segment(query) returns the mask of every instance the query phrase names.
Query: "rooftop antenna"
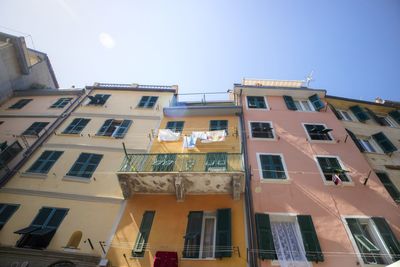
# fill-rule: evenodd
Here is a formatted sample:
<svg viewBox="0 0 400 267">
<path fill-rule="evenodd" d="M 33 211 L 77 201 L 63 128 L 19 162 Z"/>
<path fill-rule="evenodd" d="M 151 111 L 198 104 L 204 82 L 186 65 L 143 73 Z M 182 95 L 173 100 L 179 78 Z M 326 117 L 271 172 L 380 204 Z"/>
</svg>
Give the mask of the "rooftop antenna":
<svg viewBox="0 0 400 267">
<path fill-rule="evenodd" d="M 306 78 L 305 83 L 306 81 L 306 87 L 309 87 L 310 82 L 314 81 L 313 74 L 314 71 L 313 70 L 310 72 L 311 73 L 307 75 Z"/>
</svg>

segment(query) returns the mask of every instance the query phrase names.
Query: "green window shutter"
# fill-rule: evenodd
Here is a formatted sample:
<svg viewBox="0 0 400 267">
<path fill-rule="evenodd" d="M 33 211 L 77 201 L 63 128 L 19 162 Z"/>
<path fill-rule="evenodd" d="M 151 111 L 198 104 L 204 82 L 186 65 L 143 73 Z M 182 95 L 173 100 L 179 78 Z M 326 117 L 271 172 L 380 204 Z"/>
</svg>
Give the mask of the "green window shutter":
<svg viewBox="0 0 400 267">
<path fill-rule="evenodd" d="M 50 123 L 48 122 L 34 122 L 29 128 L 22 133 L 22 135 L 37 135 Z"/>
<path fill-rule="evenodd" d="M 112 135 L 116 138 L 123 138 L 128 130 L 132 123 L 132 121 L 130 120 L 123 120 L 119 127 L 118 128 L 115 134 Z"/>
<path fill-rule="evenodd" d="M 297 108 L 292 97 L 290 96 L 288 96 L 284 95 L 283 98 L 288 109 L 291 110 L 297 110 Z"/>
<path fill-rule="evenodd" d="M 155 215 L 155 211 L 145 211 L 145 212 L 143 216 L 138 235 L 136 239 L 134 247 L 132 251 L 132 256 L 135 257 L 142 257 L 144 254 L 148 240 L 153 221 Z"/>
<path fill-rule="evenodd" d="M 370 117 L 374 119 L 375 122 L 382 126 L 386 126 L 387 125 L 385 120 L 384 119 L 377 116 L 371 109 L 367 108 L 364 109 L 368 112 L 368 113 Z"/>
<path fill-rule="evenodd" d="M 317 94 L 315 94 L 311 96 L 310 95 L 309 99 L 313 106 L 314 106 L 315 110 L 319 111 L 320 110 L 324 108 L 325 106 L 326 105 L 322 102 Z"/>
<path fill-rule="evenodd" d="M 206 158 L 206 163 L 205 170 L 208 171 L 226 171 L 227 167 L 227 153 L 225 152 L 222 152 L 218 153 L 207 153 Z"/>
<path fill-rule="evenodd" d="M 400 244 L 396 237 L 392 231 L 389 225 L 385 219 L 381 217 L 372 217 L 372 219 L 378 229 L 379 232 L 391 255 L 393 262 L 400 260 Z"/>
<path fill-rule="evenodd" d="M 97 133 L 96 135 L 101 136 L 105 135 L 110 126 L 112 125 L 113 119 L 110 119 L 106 120 L 100 129 Z"/>
<path fill-rule="evenodd" d="M 382 149 L 384 152 L 385 153 L 390 153 L 396 151 L 397 149 L 393 144 L 386 136 L 384 133 L 380 132 L 371 136 L 374 138 L 374 139 Z"/>
<path fill-rule="evenodd" d="M 285 179 L 287 178 L 284 169 L 281 157 L 277 155 L 260 155 L 260 159 L 262 171 L 262 178 L 267 179 Z"/>
<path fill-rule="evenodd" d="M 31 101 L 34 99 L 22 99 L 20 100 L 8 108 L 11 109 L 20 109 L 26 105 Z"/>
<path fill-rule="evenodd" d="M 347 129 L 346 130 L 347 132 L 350 137 L 356 145 L 357 147 L 360 151 L 361 152 L 365 152 L 365 149 L 364 148 L 359 141 L 353 132 Z"/>
<path fill-rule="evenodd" d="M 210 131 L 223 130 L 225 130 L 227 134 L 228 132 L 228 121 L 226 120 L 211 120 L 210 123 Z"/>
<path fill-rule="evenodd" d="M 188 221 L 185 238 L 184 244 L 183 257 L 186 258 L 199 258 L 199 254 L 201 237 L 202 226 L 203 216 L 203 211 L 190 211 L 188 217 Z"/>
<path fill-rule="evenodd" d="M 71 98 L 62 98 L 58 99 L 55 103 L 50 106 L 50 108 L 63 108 L 73 99 Z"/>
<path fill-rule="evenodd" d="M 155 104 L 157 101 L 158 97 L 156 96 L 142 96 L 142 97 L 138 105 L 138 107 L 147 108 L 152 108 Z"/>
<path fill-rule="evenodd" d="M 81 153 L 77 160 L 71 168 L 67 175 L 81 177 L 86 178 L 90 178 L 94 172 L 101 160 L 103 156 L 104 155 L 97 154 Z"/>
<path fill-rule="evenodd" d="M 174 132 L 178 132 L 181 133 L 184 127 L 184 121 L 169 121 L 166 126 L 166 129 L 169 129 Z"/>
<path fill-rule="evenodd" d="M 174 170 L 174 167 L 176 159 L 176 154 L 158 154 L 156 160 L 153 164 L 153 171 L 156 172 L 169 172 Z"/>
<path fill-rule="evenodd" d="M 146 104 L 149 98 L 148 96 L 142 96 L 142 97 L 138 105 L 138 107 L 145 107 Z"/>
<path fill-rule="evenodd" d="M 343 170 L 337 158 L 329 157 L 317 157 L 318 162 L 322 170 L 326 180 L 328 181 L 332 181 L 333 175 L 337 174 L 343 182 L 347 182 L 350 180 L 349 179 L 345 173 L 341 173 L 342 169 Z"/>
<path fill-rule="evenodd" d="M 231 209 L 227 208 L 228 209 L 218 209 L 217 212 L 217 216 L 216 239 L 216 244 L 215 257 L 218 258 L 227 257 L 231 257 L 232 255 L 232 251 L 231 228 L 232 228 L 231 221 Z"/>
<path fill-rule="evenodd" d="M 256 231 L 257 235 L 258 253 L 259 258 L 263 260 L 265 259 L 269 259 L 273 260 L 278 258 L 277 257 L 272 234 L 270 223 L 269 215 L 266 214 L 256 213 L 255 216 Z"/>
<path fill-rule="evenodd" d="M 329 104 L 328 105 L 334 114 L 337 118 L 337 119 L 342 120 L 343 118 L 343 116 L 337 111 L 333 105 Z"/>
<path fill-rule="evenodd" d="M 388 192 L 394 200 L 395 202 L 400 203 L 400 192 L 392 182 L 386 173 L 381 173 L 377 172 L 376 174 Z"/>
<path fill-rule="evenodd" d="M 77 134 L 81 133 L 81 132 L 88 123 L 91 120 L 89 119 L 79 118 L 75 118 L 70 124 L 63 132 L 65 134 Z"/>
<path fill-rule="evenodd" d="M 305 248 L 307 260 L 310 261 L 320 262 L 324 261 L 324 258 L 313 222 L 311 216 L 309 215 L 298 215 L 297 218 L 300 229 L 302 235 L 303 243 Z"/>
<path fill-rule="evenodd" d="M 39 173 L 48 173 L 48 172 L 54 164 L 63 153 L 63 151 L 44 151 L 41 155 L 36 161 L 28 170 L 28 172 Z"/>
<path fill-rule="evenodd" d="M 370 118 L 366 112 L 359 106 L 356 105 L 349 108 L 357 118 L 360 122 L 365 122 L 365 121 L 370 119 Z"/>
<path fill-rule="evenodd" d="M 388 113 L 399 125 L 400 123 L 400 112 L 399 110 L 395 110 Z"/>
<path fill-rule="evenodd" d="M 263 96 L 247 96 L 248 108 L 265 109 L 266 107 L 266 105 L 265 100 Z"/>
<path fill-rule="evenodd" d="M 0 231 L 6 223 L 11 217 L 19 207 L 19 205 L 9 204 L 0 204 Z"/>
</svg>

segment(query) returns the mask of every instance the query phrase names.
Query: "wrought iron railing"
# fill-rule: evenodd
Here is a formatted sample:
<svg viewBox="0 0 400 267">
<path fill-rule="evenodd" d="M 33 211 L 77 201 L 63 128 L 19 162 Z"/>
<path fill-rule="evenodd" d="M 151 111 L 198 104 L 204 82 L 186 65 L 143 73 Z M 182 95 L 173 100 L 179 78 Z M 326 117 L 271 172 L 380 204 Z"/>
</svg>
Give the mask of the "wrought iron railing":
<svg viewBox="0 0 400 267">
<path fill-rule="evenodd" d="M 125 158 L 119 172 L 240 172 L 244 171 L 243 162 L 243 158 L 241 153 L 178 153 L 176 154 L 128 154 Z"/>
</svg>

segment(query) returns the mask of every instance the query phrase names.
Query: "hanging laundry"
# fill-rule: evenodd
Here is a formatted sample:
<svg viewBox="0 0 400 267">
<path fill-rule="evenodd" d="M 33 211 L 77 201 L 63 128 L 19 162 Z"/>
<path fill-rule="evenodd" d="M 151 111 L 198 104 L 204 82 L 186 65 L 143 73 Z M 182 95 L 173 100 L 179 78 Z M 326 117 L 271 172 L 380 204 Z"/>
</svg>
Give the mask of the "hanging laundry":
<svg viewBox="0 0 400 267">
<path fill-rule="evenodd" d="M 201 140 L 206 140 L 207 138 L 207 132 L 202 131 L 204 132 L 193 131 L 191 136 L 195 138 L 197 138 Z"/>
<path fill-rule="evenodd" d="M 195 149 L 197 140 L 197 137 L 195 137 L 192 135 L 190 136 L 184 136 L 183 139 L 183 148 L 191 149 Z"/>
<path fill-rule="evenodd" d="M 338 175 L 336 174 L 334 174 L 332 178 L 333 183 L 336 185 L 338 185 L 342 183 L 342 181 Z"/>
<path fill-rule="evenodd" d="M 180 139 L 180 133 L 176 133 L 169 129 L 160 129 L 158 133 L 158 141 L 160 142 L 177 141 Z"/>
<path fill-rule="evenodd" d="M 206 132 L 206 139 L 202 139 L 202 141 L 200 142 L 205 143 L 218 142 L 225 141 L 226 131 L 224 130 L 220 130 L 216 131 L 210 131 Z"/>
</svg>

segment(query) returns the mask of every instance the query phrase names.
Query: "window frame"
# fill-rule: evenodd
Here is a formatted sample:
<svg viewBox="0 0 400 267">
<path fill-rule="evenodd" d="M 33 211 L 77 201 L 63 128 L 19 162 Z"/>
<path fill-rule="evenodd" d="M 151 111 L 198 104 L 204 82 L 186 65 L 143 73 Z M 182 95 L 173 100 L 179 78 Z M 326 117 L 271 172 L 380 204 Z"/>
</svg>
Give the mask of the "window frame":
<svg viewBox="0 0 400 267">
<path fill-rule="evenodd" d="M 246 109 L 249 110 L 265 111 L 269 111 L 270 109 L 269 102 L 268 104 L 267 98 L 266 96 L 250 95 L 246 95 L 245 99 L 246 101 Z M 249 105 L 248 97 L 262 97 L 264 98 L 264 102 L 266 106 L 266 108 L 250 108 Z"/>
<path fill-rule="evenodd" d="M 301 112 L 316 112 L 314 105 L 313 105 L 309 99 L 293 99 L 293 101 L 297 109 L 296 111 Z M 312 110 L 306 110 L 304 107 L 303 101 L 307 102 L 308 104 L 311 109 Z M 299 106 L 297 104 L 296 106 L 296 101 L 299 105 Z M 300 105 L 301 109 L 299 109 L 299 107 Z"/>
<path fill-rule="evenodd" d="M 328 129 L 327 125 L 324 123 L 305 122 L 304 122 L 302 124 L 303 128 L 305 131 L 308 138 L 307 138 L 309 142 L 316 143 L 336 143 L 336 141 L 331 133 L 331 131 L 327 133 L 331 140 L 316 140 L 312 139 L 306 127 L 306 125 L 313 125 L 324 126 L 325 129 Z"/>
<path fill-rule="evenodd" d="M 83 118 L 77 117 L 79 118 L 73 118 L 70 122 L 64 129 L 61 133 L 62 134 L 68 135 L 72 135 L 77 136 L 75 135 L 80 135 L 85 128 L 89 123 L 92 120 L 87 118 Z M 79 120 L 79 123 L 75 125 L 70 131 L 71 132 L 66 132 L 66 131 L 70 125 L 71 125 L 77 120 Z M 83 121 L 87 121 L 83 127 L 78 124 Z M 76 132 L 76 129 L 77 127 L 82 127 L 82 129 L 78 132 Z"/>
<path fill-rule="evenodd" d="M 215 259 L 216 244 L 216 240 L 217 220 L 217 216 L 215 212 L 205 212 L 207 211 L 203 212 L 202 225 L 200 243 L 199 254 L 199 258 L 197 258 L 201 260 L 210 259 Z M 212 257 L 202 257 L 204 245 L 205 225 L 205 220 L 207 219 L 214 219 L 213 238 L 213 245 L 214 243 L 213 250 L 212 254 L 213 253 Z"/>
<path fill-rule="evenodd" d="M 66 177 L 74 179 L 82 180 L 86 181 L 90 181 L 93 176 L 94 172 L 95 173 L 104 157 L 104 155 L 103 154 L 99 154 L 91 153 L 81 152 L 76 159 L 68 171 L 66 175 Z M 80 164 L 83 164 L 81 165 L 86 166 L 84 171 L 82 171 L 82 166 L 80 169 L 78 173 L 79 174 L 86 173 L 89 165 L 94 163 L 90 163 L 91 158 L 92 160 L 93 155 L 97 155 L 100 156 L 100 159 L 93 171 L 91 173 L 89 177 L 87 177 L 80 175 L 72 175 L 71 172 L 77 163 L 78 165 L 78 161 L 82 154 L 88 154 L 90 155 L 88 159 L 83 163 L 79 163 Z"/>
<path fill-rule="evenodd" d="M 226 135 L 228 135 L 229 124 L 229 120 L 227 119 L 221 119 L 217 120 L 209 120 L 209 131 L 220 131 L 225 130 Z M 226 129 L 217 129 L 215 130 L 216 129 L 213 130 L 211 129 L 212 127 L 211 123 L 214 121 L 226 121 Z"/>
<path fill-rule="evenodd" d="M 106 99 L 103 104 L 99 103 L 101 104 L 94 103 L 90 103 L 93 101 L 89 98 L 87 98 L 88 100 L 89 101 L 84 103 L 86 103 L 85 106 L 104 106 L 108 100 L 111 96 L 111 94 L 96 94 L 92 95 L 89 95 L 95 98 L 100 98 L 100 97 L 97 96 L 101 96 L 102 99 L 103 98 L 106 96 Z"/>
<path fill-rule="evenodd" d="M 8 205 L 9 206 L 14 207 L 14 209 L 10 214 L 10 216 L 5 219 L 1 225 L 0 223 L 0 231 L 7 223 L 19 208 L 20 206 L 20 204 L 6 203 L 0 203 L 0 205 L 2 205 L 4 206 L 0 206 L 0 216 L 2 212 L 4 212 Z M 1 224 L 1 220 L 0 222 Z"/>
<path fill-rule="evenodd" d="M 378 145 L 372 137 L 368 136 L 356 136 L 357 139 L 360 144 L 363 148 L 364 149 L 364 153 L 365 153 L 384 154 L 380 147 Z M 370 145 L 375 151 L 369 151 L 364 144 L 364 142 L 368 142 Z"/>
<path fill-rule="evenodd" d="M 385 255 L 389 255 L 391 254 L 383 241 L 378 229 L 377 228 L 371 217 L 366 216 L 362 215 L 342 215 L 341 218 L 347 234 L 351 242 L 353 248 L 358 253 L 356 253 L 358 261 L 361 266 L 383 266 L 379 264 L 370 263 L 365 263 L 361 255 L 362 254 L 358 247 L 357 243 L 349 227 L 346 219 L 368 220 L 368 226 L 373 229 L 373 234 L 375 238 L 378 238 L 380 244 L 379 245 L 384 248 Z M 383 260 L 387 262 L 388 262 L 388 258 L 388 256 L 382 256 Z M 389 265 L 393 262 L 389 256 L 390 259 L 389 261 L 390 263 L 386 263 L 384 266 Z"/>
<path fill-rule="evenodd" d="M 355 117 L 354 119 L 353 113 L 348 110 L 338 109 L 336 109 L 340 114 L 342 118 L 342 120 L 346 121 L 350 121 L 355 122 L 357 121 Z M 350 119 L 351 120 L 347 119 L 347 118 L 344 114 L 345 113 L 346 113 Z"/>
<path fill-rule="evenodd" d="M 21 135 L 26 136 L 40 136 L 40 133 L 48 126 L 50 126 L 50 122 L 39 121 L 35 121 L 26 129 L 21 133 Z M 32 129 L 35 123 L 40 123 L 45 124 L 40 130 L 39 132 L 32 133 L 30 132 L 34 130 L 30 130 L 31 127 Z M 37 127 L 35 128 L 40 128 L 38 127 Z"/>
<path fill-rule="evenodd" d="M 273 126 L 273 122 L 271 121 L 248 121 L 249 133 L 250 131 L 250 136 L 249 136 L 251 140 L 260 141 L 276 141 L 277 139 L 277 138 L 274 127 Z M 273 137 L 271 138 L 257 137 L 253 137 L 252 127 L 251 123 L 269 123 L 269 124 L 272 129 L 271 130 Z"/>
<path fill-rule="evenodd" d="M 265 183 L 290 183 L 291 180 L 289 175 L 287 166 L 284 158 L 282 153 L 272 153 L 262 152 L 258 152 L 257 154 L 256 152 L 257 161 L 257 165 L 259 170 L 259 174 L 260 182 Z M 261 159 L 261 155 L 267 155 L 276 156 L 280 156 L 282 165 L 285 173 L 286 179 L 270 178 L 264 178 L 263 175 L 262 164 Z"/>
<path fill-rule="evenodd" d="M 185 121 L 183 120 L 175 121 L 177 120 L 170 120 L 172 121 L 167 121 L 166 126 L 165 124 L 165 129 L 169 129 L 174 132 L 178 133 L 182 133 L 185 125 Z M 182 128 L 177 131 L 177 127 L 175 126 L 176 127 L 172 127 L 168 128 L 168 124 L 170 124 L 171 123 L 175 123 L 176 126 L 176 123 L 182 123 Z M 171 129 L 172 128 L 176 129 L 175 130 L 175 131 Z"/>
<path fill-rule="evenodd" d="M 30 166 L 26 171 L 26 173 L 29 173 L 43 175 L 47 175 L 54 166 L 55 164 L 60 158 L 63 155 L 64 151 L 56 150 L 44 150 L 39 156 Z M 38 160 L 42 161 L 39 166 L 41 167 L 40 169 L 36 169 L 36 171 L 34 171 L 32 170 L 34 165 L 40 161 Z M 52 162 L 51 166 L 49 168 L 46 172 L 43 172 L 43 167 L 50 162 Z M 51 161 L 49 157 L 53 156 L 55 153 L 59 153 L 59 154 L 56 160 L 52 161 Z M 41 159 L 45 152 L 49 152 L 51 153 L 45 160 Z"/>
<path fill-rule="evenodd" d="M 34 100 L 32 99 L 28 99 L 22 98 L 24 99 L 20 99 L 16 102 L 7 108 L 8 109 L 21 109 Z M 25 102 L 21 104 L 18 104 L 22 102 Z"/>
<path fill-rule="evenodd" d="M 399 126 L 397 122 L 392 118 L 388 115 L 385 115 L 381 117 L 389 124 L 387 127 L 394 128 L 399 128 Z"/>
<path fill-rule="evenodd" d="M 339 156 L 333 155 L 314 155 L 314 160 L 317 166 L 320 173 L 320 176 L 323 181 L 325 185 L 335 186 L 334 182 L 332 181 L 326 180 L 326 178 L 322 169 L 319 163 L 318 158 L 319 157 L 332 158 L 336 158 L 339 164 L 343 170 L 346 170 L 345 166 L 341 160 Z M 342 181 L 342 185 L 353 186 L 354 186 L 354 183 L 351 176 L 347 173 L 345 173 L 345 174 L 349 180 L 350 181 Z"/>
</svg>

